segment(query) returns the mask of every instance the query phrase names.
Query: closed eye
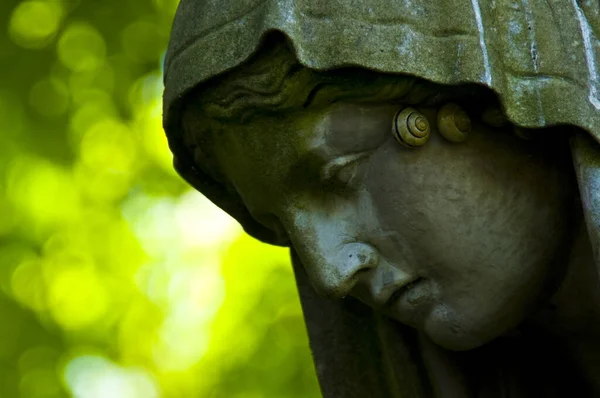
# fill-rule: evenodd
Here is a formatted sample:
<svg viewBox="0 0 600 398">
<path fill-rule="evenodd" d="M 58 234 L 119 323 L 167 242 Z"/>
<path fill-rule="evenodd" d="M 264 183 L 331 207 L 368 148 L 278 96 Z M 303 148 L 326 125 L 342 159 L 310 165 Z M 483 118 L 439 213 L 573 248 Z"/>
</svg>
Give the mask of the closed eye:
<svg viewBox="0 0 600 398">
<path fill-rule="evenodd" d="M 362 152 L 340 157 L 328 162 L 321 171 L 320 178 L 322 182 L 329 182 L 336 178 L 343 181 L 341 182 L 347 182 L 353 177 L 353 170 L 348 170 L 348 166 L 352 166 L 358 161 L 367 156 L 369 152 Z"/>
</svg>

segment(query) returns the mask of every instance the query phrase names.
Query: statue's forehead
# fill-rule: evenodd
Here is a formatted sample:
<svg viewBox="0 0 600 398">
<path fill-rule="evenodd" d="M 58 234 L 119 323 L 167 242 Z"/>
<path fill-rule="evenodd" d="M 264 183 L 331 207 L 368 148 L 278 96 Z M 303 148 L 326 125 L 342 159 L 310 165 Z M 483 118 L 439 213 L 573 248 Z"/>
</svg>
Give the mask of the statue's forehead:
<svg viewBox="0 0 600 398">
<path fill-rule="evenodd" d="M 390 136 L 393 115 L 399 105 L 384 103 L 338 103 L 328 107 L 300 113 L 296 113 L 283 117 L 257 119 L 239 127 L 232 126 L 217 146 L 219 162 L 241 192 L 248 189 L 254 190 L 253 185 L 264 184 L 293 186 L 305 180 L 317 180 L 325 164 L 335 158 L 364 151 L 375 147 Z"/>
<path fill-rule="evenodd" d="M 279 177 L 281 171 L 287 169 L 300 157 L 309 152 L 316 151 L 326 145 L 326 136 L 320 132 L 326 130 L 328 123 L 326 118 L 314 112 L 307 112 L 282 115 L 272 117 L 258 115 L 243 123 L 226 123 L 222 129 L 222 136 L 214 138 L 216 151 L 220 161 L 230 173 L 241 171 L 248 175 L 256 174 L 258 176 L 265 174 L 275 177 Z"/>
<path fill-rule="evenodd" d="M 381 139 L 382 131 L 387 131 L 391 129 L 393 113 L 400 107 L 405 106 L 396 102 L 342 102 L 326 106 L 274 116 L 257 117 L 243 124 L 230 124 L 224 129 L 227 137 L 221 146 L 221 153 L 227 153 L 234 145 L 237 155 L 247 155 L 247 158 L 261 160 L 276 159 L 280 161 L 284 158 L 294 159 L 307 153 L 311 153 L 318 157 L 326 158 L 351 152 L 355 152 Z"/>
</svg>

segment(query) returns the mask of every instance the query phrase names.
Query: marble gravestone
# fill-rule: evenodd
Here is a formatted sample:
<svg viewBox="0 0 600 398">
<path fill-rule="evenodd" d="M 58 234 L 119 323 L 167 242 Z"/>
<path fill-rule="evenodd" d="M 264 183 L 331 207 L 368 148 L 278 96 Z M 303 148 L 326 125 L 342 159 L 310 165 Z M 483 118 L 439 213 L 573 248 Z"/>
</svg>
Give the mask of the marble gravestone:
<svg viewBox="0 0 600 398">
<path fill-rule="evenodd" d="M 289 247 L 321 389 L 325 398 L 443 398 L 600 397 L 600 2 L 593 0 L 430 0 L 180 0 L 165 61 L 164 126 L 179 174 L 190 184 L 239 221 L 248 233 L 265 243 Z"/>
</svg>

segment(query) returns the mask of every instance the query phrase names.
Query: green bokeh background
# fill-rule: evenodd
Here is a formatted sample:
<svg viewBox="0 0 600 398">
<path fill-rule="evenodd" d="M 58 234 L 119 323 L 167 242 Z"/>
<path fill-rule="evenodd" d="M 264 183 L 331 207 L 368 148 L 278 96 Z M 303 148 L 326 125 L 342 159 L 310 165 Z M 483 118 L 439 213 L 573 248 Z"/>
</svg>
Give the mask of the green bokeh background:
<svg viewBox="0 0 600 398">
<path fill-rule="evenodd" d="M 0 246 L 0 398 L 78 397 L 83 398 L 225 397 L 319 397 L 318 389 L 287 252 L 260 244 L 242 233 L 240 226 L 176 177 L 161 126 L 161 65 L 177 0 L 44 0 L 30 1 L 0 0 Z"/>
</svg>

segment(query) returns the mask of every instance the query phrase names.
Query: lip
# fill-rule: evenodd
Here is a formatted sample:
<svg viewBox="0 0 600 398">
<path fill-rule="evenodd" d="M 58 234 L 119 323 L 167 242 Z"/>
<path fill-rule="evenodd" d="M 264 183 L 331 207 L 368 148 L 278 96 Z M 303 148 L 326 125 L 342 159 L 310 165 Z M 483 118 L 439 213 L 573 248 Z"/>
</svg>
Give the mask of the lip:
<svg viewBox="0 0 600 398">
<path fill-rule="evenodd" d="M 406 293 L 413 287 L 419 283 L 424 279 L 419 277 L 418 277 L 405 284 L 401 286 L 392 293 L 385 304 L 385 308 L 389 308 L 388 309 L 401 299 L 402 296 Z"/>
</svg>

